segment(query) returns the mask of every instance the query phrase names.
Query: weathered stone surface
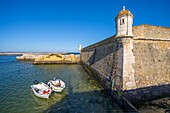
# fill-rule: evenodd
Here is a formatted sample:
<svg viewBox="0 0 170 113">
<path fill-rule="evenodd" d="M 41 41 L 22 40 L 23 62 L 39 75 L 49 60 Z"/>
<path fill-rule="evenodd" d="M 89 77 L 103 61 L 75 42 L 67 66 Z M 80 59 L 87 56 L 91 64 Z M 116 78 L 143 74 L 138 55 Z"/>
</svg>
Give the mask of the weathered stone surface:
<svg viewBox="0 0 170 113">
<path fill-rule="evenodd" d="M 111 81 L 114 79 L 115 83 L 111 86 L 111 85 L 106 88 L 110 89 L 115 88 L 119 88 L 118 90 L 121 90 L 122 84 L 121 80 L 116 76 L 122 76 L 122 69 L 123 63 L 122 58 L 123 60 L 123 55 L 122 42 L 118 39 L 114 37 L 113 37 L 106 40 L 105 40 L 100 43 L 98 43 L 94 45 L 87 47 L 89 48 L 84 48 L 81 53 L 81 61 L 85 63 L 91 67 L 91 68 L 95 70 L 103 76 L 103 78 L 107 78 L 110 82 Z"/>
<path fill-rule="evenodd" d="M 170 47 L 170 41 L 150 41 L 144 40 L 146 41 L 140 40 L 135 40 L 134 43 L 134 47 L 133 51 L 135 58 L 135 63 L 133 66 L 133 67 L 135 71 L 135 78 L 138 88 L 143 87 L 155 85 L 167 84 L 170 83 L 170 71 L 167 70 L 170 70 L 170 52 L 168 48 Z"/>
<path fill-rule="evenodd" d="M 165 39 L 166 38 L 170 38 L 170 28 L 169 28 L 158 26 L 144 25 L 145 24 L 142 25 L 133 27 L 133 33 L 135 37 L 148 38 L 161 38 Z"/>
</svg>

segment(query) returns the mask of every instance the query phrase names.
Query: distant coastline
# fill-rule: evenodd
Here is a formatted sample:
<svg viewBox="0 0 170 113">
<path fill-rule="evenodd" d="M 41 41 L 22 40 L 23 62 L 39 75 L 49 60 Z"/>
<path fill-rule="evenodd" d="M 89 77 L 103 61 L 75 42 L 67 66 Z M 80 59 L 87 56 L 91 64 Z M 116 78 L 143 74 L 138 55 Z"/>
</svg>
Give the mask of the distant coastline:
<svg viewBox="0 0 170 113">
<path fill-rule="evenodd" d="M 15 55 L 19 56 L 23 54 L 24 53 L 11 52 L 0 52 L 0 56 L 9 56 L 13 55 L 11 56 Z"/>
<path fill-rule="evenodd" d="M 0 52 L 0 56 L 6 56 L 15 55 L 20 56 L 24 54 L 30 54 L 41 55 L 39 54 L 43 55 L 50 54 L 57 53 L 65 55 L 69 54 L 73 54 L 77 55 L 81 53 L 79 52 Z"/>
</svg>

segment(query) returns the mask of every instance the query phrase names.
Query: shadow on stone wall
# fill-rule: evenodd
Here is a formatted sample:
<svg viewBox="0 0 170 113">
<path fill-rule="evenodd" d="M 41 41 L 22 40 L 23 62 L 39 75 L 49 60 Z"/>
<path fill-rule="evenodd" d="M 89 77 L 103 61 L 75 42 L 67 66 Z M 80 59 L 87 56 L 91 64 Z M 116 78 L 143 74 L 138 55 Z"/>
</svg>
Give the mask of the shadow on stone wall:
<svg viewBox="0 0 170 113">
<path fill-rule="evenodd" d="M 85 66 L 90 68 L 87 68 L 93 73 L 91 74 L 99 83 L 100 85 L 101 83 L 103 87 L 107 89 L 115 89 L 119 90 L 121 89 L 123 85 L 121 77 L 122 73 L 123 65 L 123 45 L 121 39 L 112 39 L 112 42 L 111 42 L 106 45 L 98 46 L 94 48 L 87 49 L 87 48 L 81 52 L 87 52 L 83 54 L 91 53 L 90 54 L 88 57 L 86 62 L 82 61 Z M 112 85 L 112 81 L 114 81 L 113 83 Z"/>
<path fill-rule="evenodd" d="M 158 99 L 165 97 L 166 97 L 170 96 L 170 84 L 163 84 L 165 85 L 153 86 L 147 87 L 135 89 L 133 90 L 127 90 L 123 91 L 123 93 L 124 97 L 128 99 L 133 105 L 137 106 L 143 103 L 144 102 L 145 102 Z"/>
<path fill-rule="evenodd" d="M 94 51 L 92 55 L 90 57 L 87 62 L 90 64 L 88 65 L 93 65 L 95 62 L 96 51 L 96 47 L 93 51 Z"/>
<path fill-rule="evenodd" d="M 111 45 L 104 45 L 101 47 L 97 47 L 92 49 L 88 49 L 88 51 L 86 48 L 85 52 L 93 52 L 91 56 L 89 58 L 87 62 L 91 65 L 92 65 L 97 62 L 101 60 L 102 59 L 106 58 L 108 56 L 115 57 L 115 56 L 117 52 L 118 51 L 123 48 L 123 47 L 122 43 L 120 43 L 116 40 L 113 42 L 109 44 Z"/>
</svg>

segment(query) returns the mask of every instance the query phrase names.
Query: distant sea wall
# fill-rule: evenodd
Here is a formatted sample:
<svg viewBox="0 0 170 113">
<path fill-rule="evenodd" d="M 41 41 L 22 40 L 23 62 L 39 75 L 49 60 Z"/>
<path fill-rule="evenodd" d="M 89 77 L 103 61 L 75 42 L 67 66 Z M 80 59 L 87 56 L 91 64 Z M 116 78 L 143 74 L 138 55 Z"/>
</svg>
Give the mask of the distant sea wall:
<svg viewBox="0 0 170 113">
<path fill-rule="evenodd" d="M 49 55 L 44 55 L 37 58 L 33 61 L 33 64 L 75 64 L 79 63 L 80 59 L 80 55 L 68 54 L 63 55 L 65 54 L 47 54 Z"/>
<path fill-rule="evenodd" d="M 165 28 L 153 26 L 147 26 L 147 28 L 143 28 L 143 25 L 138 28 L 132 28 L 138 31 L 134 31 L 134 35 L 138 35 L 131 37 L 126 36 L 120 37 L 114 37 L 114 36 L 102 41 L 82 49 L 81 56 L 81 61 L 84 67 L 88 69 L 92 76 L 106 89 L 113 91 L 117 91 L 123 96 L 129 100 L 133 103 L 138 103 L 170 95 L 170 39 L 170 35 L 168 34 L 170 31 L 168 28 Z M 139 35 L 140 31 L 139 29 L 144 29 L 143 35 Z M 150 30 L 145 30 L 148 28 L 153 28 Z M 154 35 L 158 33 L 160 35 Z"/>
<path fill-rule="evenodd" d="M 57 53 L 25 53 L 20 56 L 17 56 L 16 59 L 19 60 L 28 61 L 32 61 L 34 65 L 35 64 L 75 64 L 79 63 L 80 59 L 80 54 L 78 54 L 76 53 L 75 55 L 70 53 L 65 53 L 61 54 Z"/>
<path fill-rule="evenodd" d="M 44 55 L 44 54 L 30 53 L 25 53 L 20 56 L 17 56 L 16 59 L 19 60 L 24 60 L 27 61 L 25 60 L 30 61 L 34 61 L 35 59 L 40 57 Z"/>
<path fill-rule="evenodd" d="M 18 55 L 16 56 L 21 55 L 24 53 L 11 52 L 0 52 L 0 56 L 5 56 Z"/>
</svg>

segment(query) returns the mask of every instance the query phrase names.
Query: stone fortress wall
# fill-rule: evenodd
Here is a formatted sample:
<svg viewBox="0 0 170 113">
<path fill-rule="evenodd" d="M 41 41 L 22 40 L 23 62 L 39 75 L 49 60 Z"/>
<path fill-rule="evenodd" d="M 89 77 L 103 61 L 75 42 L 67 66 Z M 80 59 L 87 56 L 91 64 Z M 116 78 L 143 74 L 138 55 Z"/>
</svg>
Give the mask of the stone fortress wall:
<svg viewBox="0 0 170 113">
<path fill-rule="evenodd" d="M 154 85 L 158 85 L 169 84 L 170 82 L 170 41 L 161 41 L 143 40 L 134 40 L 133 43 L 133 54 L 135 58 L 135 62 L 132 66 L 132 67 L 135 71 L 135 79 L 137 88 L 145 87 L 147 86 Z"/>
<path fill-rule="evenodd" d="M 85 67 L 89 69 L 91 73 L 104 88 L 112 91 L 115 90 L 117 91 L 133 103 L 139 103 L 145 101 L 151 100 L 160 97 L 169 95 L 170 89 L 170 28 L 156 26 L 146 25 L 142 25 L 138 26 L 132 27 L 133 35 L 129 36 L 125 34 L 122 34 L 119 36 L 116 35 L 97 43 L 82 49 L 81 54 L 81 61 Z M 121 16 L 120 20 L 123 17 Z M 128 15 L 123 15 L 126 16 Z"/>
<path fill-rule="evenodd" d="M 90 46 L 83 49 L 81 53 L 81 60 L 83 63 L 85 65 L 91 68 L 94 72 L 92 75 L 95 76 L 95 77 L 100 84 L 107 89 L 112 89 L 112 80 L 115 79 L 119 79 L 116 83 L 116 87 L 120 89 L 121 83 L 120 83 L 122 71 L 121 73 L 122 65 L 122 63 L 123 49 L 121 40 L 113 36 L 108 39 L 95 44 Z M 96 72 L 97 74 L 97 75 L 95 74 Z"/>
<path fill-rule="evenodd" d="M 163 40 L 157 37 L 156 38 L 150 37 L 152 38 L 137 37 L 139 36 L 129 37 L 117 37 L 113 36 L 105 40 L 92 45 L 87 47 L 82 50 L 81 57 L 81 61 L 87 66 L 91 68 L 94 72 L 95 77 L 100 84 L 107 89 L 115 90 L 123 92 L 125 97 L 133 102 L 134 101 L 136 102 L 142 100 L 144 101 L 156 98 L 165 94 L 168 95 L 170 90 L 168 86 L 170 83 L 170 37 Z M 134 31 L 136 33 L 140 31 Z M 159 30 L 165 30 L 164 29 Z"/>
<path fill-rule="evenodd" d="M 129 46 L 132 46 L 131 50 L 133 55 L 134 56 L 129 59 L 134 59 L 134 63 L 133 63 L 127 65 L 131 66 L 130 70 L 133 70 L 133 74 L 128 74 L 126 78 L 124 74 L 123 76 L 124 90 L 124 94 L 131 102 L 136 103 L 140 101 L 144 101 L 151 100 L 161 97 L 166 96 L 168 96 L 170 91 L 170 37 L 169 32 L 170 34 L 170 28 L 159 27 L 157 26 L 141 25 L 143 26 L 137 26 L 133 28 L 134 33 L 136 36 L 129 40 L 133 40 L 132 41 L 131 45 L 129 42 Z M 131 84 L 127 84 L 127 81 L 131 81 Z M 129 75 L 133 75 L 132 79 Z M 143 29 L 143 32 L 141 32 L 141 29 Z M 128 71 L 126 70 L 122 69 L 124 70 L 122 71 Z M 140 29 L 135 29 L 138 28 Z"/>
</svg>

